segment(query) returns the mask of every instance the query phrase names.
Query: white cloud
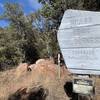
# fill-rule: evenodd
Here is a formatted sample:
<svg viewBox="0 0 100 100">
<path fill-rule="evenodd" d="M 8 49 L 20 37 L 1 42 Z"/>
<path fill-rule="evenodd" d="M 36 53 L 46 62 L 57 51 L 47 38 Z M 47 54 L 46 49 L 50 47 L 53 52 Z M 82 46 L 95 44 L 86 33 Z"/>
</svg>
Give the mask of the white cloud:
<svg viewBox="0 0 100 100">
<path fill-rule="evenodd" d="M 29 0 L 30 4 L 37 4 L 39 2 L 36 0 Z"/>
<path fill-rule="evenodd" d="M 1 2 L 0 4 L 0 8 L 4 8 L 4 6 Z"/>
<path fill-rule="evenodd" d="M 41 4 L 37 1 L 39 0 L 29 0 L 29 3 L 31 7 L 37 10 L 37 9 L 41 8 Z"/>
</svg>

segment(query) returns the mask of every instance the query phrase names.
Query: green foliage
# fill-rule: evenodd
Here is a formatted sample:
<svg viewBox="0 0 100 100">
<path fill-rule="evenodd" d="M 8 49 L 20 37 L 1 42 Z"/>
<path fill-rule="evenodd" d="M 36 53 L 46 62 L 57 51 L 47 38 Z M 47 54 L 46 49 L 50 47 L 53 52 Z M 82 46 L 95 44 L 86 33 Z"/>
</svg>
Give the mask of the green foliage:
<svg viewBox="0 0 100 100">
<path fill-rule="evenodd" d="M 37 48 L 40 58 L 47 57 L 55 57 L 53 56 L 57 55 L 58 48 L 57 39 L 57 38 L 55 40 L 56 35 L 57 37 L 56 32 L 56 30 L 57 29 L 53 28 L 52 24 L 53 24 L 51 20 L 49 19 L 47 19 L 43 17 L 41 17 L 41 11 L 37 12 L 39 13 L 36 13 L 34 17 L 37 21 L 33 23 L 36 24 L 35 30 L 36 28 L 35 32 L 36 30 L 35 38 L 36 36 L 35 40 L 36 39 L 35 43 L 35 47 Z M 40 25 L 41 26 L 42 25 L 42 31 L 41 29 Z M 42 24 L 41 23 L 42 20 Z"/>
<path fill-rule="evenodd" d="M 84 5 L 83 6 L 85 10 L 91 10 L 96 11 L 100 10 L 100 1 L 98 0 L 84 0 Z"/>
<path fill-rule="evenodd" d="M 55 57 L 53 56 L 57 54 L 57 49 L 58 49 L 57 45 L 57 41 L 55 39 L 54 32 L 50 31 L 52 32 L 46 32 L 38 33 L 37 36 L 37 41 L 35 45 L 39 53 L 40 57 L 43 57 L 41 58 L 46 57 Z"/>
<path fill-rule="evenodd" d="M 65 10 L 68 9 L 73 9 L 92 10 L 100 10 L 100 1 L 98 0 L 39 0 L 43 5 L 42 9 L 39 11 L 35 13 L 30 13 L 30 14 L 26 16 L 23 11 L 20 5 L 15 3 L 6 3 L 4 7 L 5 7 L 5 9 L 4 14 L 0 16 L 0 19 L 5 19 L 3 20 L 9 21 L 9 26 L 5 28 L 0 28 L 0 69 L 5 69 L 11 66 L 17 65 L 18 63 L 22 62 L 26 62 L 33 63 L 36 59 L 46 57 L 55 57 L 59 51 L 59 48 L 57 40 L 57 31 L 61 22 L 61 20 Z"/>
<path fill-rule="evenodd" d="M 21 5 L 8 3 L 6 4 L 5 5 L 5 9 L 6 9 L 3 16 L 4 16 L 4 19 L 7 19 L 13 27 L 13 29 L 14 27 L 16 31 L 22 38 L 27 39 L 31 38 L 33 35 L 32 27 L 32 23 L 28 17 L 24 15 L 24 14 L 20 6 Z"/>
<path fill-rule="evenodd" d="M 54 25 L 54 26 L 58 28 L 60 24 L 63 14 L 66 8 L 65 7 L 64 1 L 60 0 L 56 1 L 57 0 L 54 0 L 54 3 L 53 1 L 49 3 L 51 4 L 47 3 L 43 6 L 43 7 L 41 11 L 41 15 L 45 17 L 47 19 L 52 21 Z"/>
<path fill-rule="evenodd" d="M 34 37 L 34 33 L 32 25 L 32 22 L 29 16 L 25 16 L 21 8 L 18 4 L 12 4 L 8 3 L 6 4 L 5 5 L 5 11 L 3 15 L 2 14 L 2 19 L 4 19 L 8 21 L 10 22 L 8 23 L 10 23 L 8 27 L 3 29 L 1 27 L 0 34 L 0 56 L 1 54 L 0 59 L 1 69 L 5 69 L 5 67 L 13 66 L 16 65 L 21 62 L 27 62 L 32 63 L 39 57 L 36 49 L 34 45 L 35 38 Z"/>
<path fill-rule="evenodd" d="M 17 51 L 18 48 L 15 46 L 16 42 L 14 41 L 14 37 L 11 32 L 10 34 L 8 29 L 2 30 L 4 29 L 0 30 L 0 69 L 5 69 L 6 67 L 10 67 L 11 65 L 15 65 L 20 61 L 18 61 L 20 57 L 20 55 Z"/>
</svg>

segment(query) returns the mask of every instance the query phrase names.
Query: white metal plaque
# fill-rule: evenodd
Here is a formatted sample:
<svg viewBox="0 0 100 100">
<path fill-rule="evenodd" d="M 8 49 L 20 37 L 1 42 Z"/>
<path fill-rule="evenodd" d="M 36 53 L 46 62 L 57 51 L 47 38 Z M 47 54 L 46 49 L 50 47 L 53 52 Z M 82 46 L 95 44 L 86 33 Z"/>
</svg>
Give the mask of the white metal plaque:
<svg viewBox="0 0 100 100">
<path fill-rule="evenodd" d="M 73 92 L 82 94 L 87 95 L 93 94 L 94 84 L 92 80 L 88 79 L 81 79 L 77 78 L 73 80 Z"/>
<path fill-rule="evenodd" d="M 85 11 L 77 10 L 69 10 L 65 11 L 61 24 L 58 31 L 58 40 L 61 51 L 65 61 L 66 65 L 68 68 L 72 73 L 81 74 L 93 74 L 100 75 L 100 12 Z"/>
</svg>

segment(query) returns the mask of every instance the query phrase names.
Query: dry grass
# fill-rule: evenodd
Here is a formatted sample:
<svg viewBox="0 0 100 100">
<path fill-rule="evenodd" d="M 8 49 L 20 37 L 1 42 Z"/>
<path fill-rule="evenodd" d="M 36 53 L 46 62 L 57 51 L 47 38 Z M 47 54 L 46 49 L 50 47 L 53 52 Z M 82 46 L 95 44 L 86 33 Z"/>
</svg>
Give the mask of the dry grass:
<svg viewBox="0 0 100 100">
<path fill-rule="evenodd" d="M 24 66 L 23 68 L 21 67 L 20 67 L 21 65 L 17 67 L 17 69 L 14 69 L 3 72 L 0 72 L 0 100 L 7 100 L 8 96 L 16 91 L 21 88 L 27 88 L 27 92 L 28 91 L 33 88 L 36 87 L 41 86 L 41 85 L 45 88 L 49 90 L 49 94 L 46 99 L 47 100 L 69 100 L 69 99 L 64 90 L 64 86 L 66 82 L 72 79 L 72 75 L 71 77 L 70 74 L 63 66 L 61 69 L 61 77 L 62 78 L 58 79 L 58 66 L 50 62 L 46 61 L 46 62 L 36 64 L 33 68 L 32 66 L 32 71 L 27 71 L 27 67 Z M 100 93 L 97 93 L 98 92 L 100 92 L 100 78 L 98 77 L 94 78 L 93 76 L 93 78 L 95 81 L 96 89 L 96 97 L 94 96 L 96 99 L 96 100 L 100 100 Z"/>
<path fill-rule="evenodd" d="M 31 88 L 42 85 L 43 87 L 48 89 L 49 90 L 49 94 L 47 98 L 47 100 L 69 100 L 69 99 L 64 91 L 64 87 L 63 87 L 67 79 L 68 81 L 70 77 L 69 78 L 68 74 L 63 74 L 66 73 L 62 68 L 61 72 L 61 76 L 62 76 L 60 80 L 59 81 L 58 76 L 57 69 L 58 71 L 57 65 L 48 63 L 48 64 L 46 63 L 42 63 L 44 64 L 38 64 L 31 70 L 33 71 L 21 70 L 19 67 L 16 69 L 11 70 L 3 72 L 0 72 L 0 100 L 7 100 L 8 96 L 16 91 L 21 88 L 25 88 L 26 86 L 28 92 Z M 51 66 L 53 67 L 50 67 Z"/>
</svg>

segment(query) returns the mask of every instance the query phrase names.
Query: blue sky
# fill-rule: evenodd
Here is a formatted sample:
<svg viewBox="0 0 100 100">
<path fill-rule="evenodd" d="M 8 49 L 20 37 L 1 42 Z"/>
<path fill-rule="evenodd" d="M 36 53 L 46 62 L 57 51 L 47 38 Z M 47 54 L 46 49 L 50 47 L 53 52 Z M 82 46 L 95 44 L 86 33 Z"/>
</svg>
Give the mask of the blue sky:
<svg viewBox="0 0 100 100">
<path fill-rule="evenodd" d="M 0 0 L 0 16 L 2 14 L 4 10 L 4 6 L 3 5 L 7 2 L 15 3 L 19 3 L 22 7 L 24 11 L 25 14 L 29 14 L 30 12 L 34 12 L 41 8 L 42 6 L 39 2 L 38 4 L 38 0 Z M 3 20 L 1 21 L 0 22 L 0 26 L 3 27 L 7 26 L 9 24 L 5 21 Z"/>
</svg>

